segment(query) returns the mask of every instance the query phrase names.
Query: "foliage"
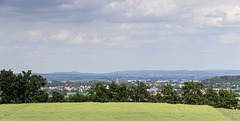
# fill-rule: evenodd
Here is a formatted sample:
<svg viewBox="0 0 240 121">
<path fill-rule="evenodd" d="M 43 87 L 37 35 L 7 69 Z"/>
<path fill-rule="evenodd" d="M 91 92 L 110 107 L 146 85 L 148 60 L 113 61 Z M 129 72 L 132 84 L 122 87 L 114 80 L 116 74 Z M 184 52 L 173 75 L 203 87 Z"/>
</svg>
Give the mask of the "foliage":
<svg viewBox="0 0 240 121">
<path fill-rule="evenodd" d="M 88 100 L 87 96 L 85 96 L 82 94 L 77 93 L 71 96 L 69 96 L 69 102 L 86 102 Z"/>
<path fill-rule="evenodd" d="M 109 90 L 107 90 L 105 85 L 104 85 L 100 82 L 99 82 L 94 85 L 92 87 L 91 91 L 89 93 L 89 97 L 90 101 L 97 102 L 108 102 L 109 100 Z"/>
<path fill-rule="evenodd" d="M 147 102 L 150 95 L 150 94 L 151 93 L 146 90 L 150 87 L 145 86 L 145 84 L 141 82 L 137 81 L 136 83 L 137 85 L 136 87 L 132 85 L 129 89 L 128 96 L 129 94 L 130 101 L 137 102 Z"/>
<path fill-rule="evenodd" d="M 64 102 L 64 94 L 61 93 L 57 91 L 53 91 L 52 94 L 52 102 Z"/>
<path fill-rule="evenodd" d="M 139 102 L 147 102 L 150 95 L 150 94 L 151 93 L 146 90 L 150 87 L 146 86 L 145 85 L 145 84 L 141 82 L 137 81 L 137 89 L 136 87 L 137 91 L 136 89 L 137 96 L 136 101 Z"/>
<path fill-rule="evenodd" d="M 21 73 L 17 75 L 13 74 L 13 71 L 9 70 L 10 71 L 2 70 L 1 69 L 0 76 L 0 84 L 1 96 L 0 94 L 1 99 L 1 103 L 29 103 L 42 102 L 46 102 L 48 98 L 48 94 L 47 93 L 40 90 L 40 88 L 46 85 L 46 79 L 39 75 L 33 75 L 32 76 L 31 71 L 26 72 L 24 71 Z"/>
<path fill-rule="evenodd" d="M 208 105 L 210 105 L 214 107 L 217 107 L 217 102 L 219 98 L 218 94 L 217 94 L 216 90 L 213 90 L 213 88 L 210 88 L 206 89 L 206 95 L 205 93 L 204 97 L 209 100 L 205 103 Z"/>
<path fill-rule="evenodd" d="M 133 86 L 133 85 L 129 88 L 127 88 L 127 86 L 125 84 L 119 85 L 114 82 L 113 82 L 109 85 L 109 89 L 107 89 L 105 85 L 102 84 L 102 82 L 99 82 L 92 86 L 92 88 L 90 92 L 89 93 L 89 100 L 95 102 L 125 102 L 129 101 L 136 102 L 147 102 L 150 95 L 151 94 L 147 91 L 148 87 L 144 85 L 144 83 L 138 81 L 137 84 L 137 86 Z"/>
<path fill-rule="evenodd" d="M 158 93 L 155 95 L 150 95 L 150 92 L 147 91 L 148 87 L 142 83 L 138 81 L 137 80 L 136 84 L 128 88 L 124 83 L 120 85 L 113 82 L 109 84 L 109 87 L 101 82 L 98 82 L 93 85 L 91 90 L 90 91 L 87 96 L 82 95 L 78 93 L 74 95 L 69 97 L 68 101 L 71 102 L 84 102 L 88 101 L 97 102 L 156 102 L 154 103 L 159 102 L 175 104 L 180 103 L 184 104 L 201 105 L 209 105 L 214 107 L 233 108 L 237 108 L 238 104 L 237 105 L 238 99 L 237 100 L 236 97 L 235 93 L 224 90 L 220 90 L 219 93 L 211 88 L 207 89 L 205 89 L 203 84 L 199 82 L 185 82 L 185 84 L 181 89 L 182 93 L 181 97 L 174 89 L 171 85 L 165 85 L 160 93 Z"/>
<path fill-rule="evenodd" d="M 163 102 L 174 104 L 182 102 L 181 101 L 179 96 L 176 91 L 175 91 L 171 85 L 165 85 L 161 92 L 163 96 L 162 98 L 162 102 Z"/>
<path fill-rule="evenodd" d="M 182 98 L 183 104 L 201 104 L 202 102 L 202 96 L 203 98 L 202 90 L 204 89 L 204 85 L 202 83 L 198 82 L 195 82 L 191 81 L 189 82 L 185 82 L 183 87 L 181 89 L 182 93 L 183 91 Z"/>
<path fill-rule="evenodd" d="M 236 94 L 234 92 L 230 92 L 226 90 L 221 89 L 220 91 L 219 89 L 219 99 L 217 101 L 217 107 L 229 108 L 232 109 L 230 108 L 234 108 L 236 109 L 238 105 L 238 99 L 236 98 Z"/>
</svg>

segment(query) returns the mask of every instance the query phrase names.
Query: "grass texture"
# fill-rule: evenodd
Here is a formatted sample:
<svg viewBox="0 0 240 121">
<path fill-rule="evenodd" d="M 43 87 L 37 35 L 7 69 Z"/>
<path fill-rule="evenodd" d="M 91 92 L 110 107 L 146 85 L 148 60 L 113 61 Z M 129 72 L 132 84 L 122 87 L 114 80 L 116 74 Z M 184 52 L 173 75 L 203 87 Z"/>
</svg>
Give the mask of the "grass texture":
<svg viewBox="0 0 240 121">
<path fill-rule="evenodd" d="M 223 114 L 223 115 L 227 117 L 233 121 L 240 121 L 240 110 L 232 110 L 234 109 L 230 110 L 232 109 L 228 109 L 218 108 L 220 109 L 216 109 Z"/>
<path fill-rule="evenodd" d="M 229 110 L 221 110 L 213 108 L 209 106 L 189 105 L 176 104 L 154 103 L 38 103 L 34 104 L 4 104 L 0 105 L 0 121 L 215 121 L 230 121 L 232 119 L 223 115 Z"/>
</svg>

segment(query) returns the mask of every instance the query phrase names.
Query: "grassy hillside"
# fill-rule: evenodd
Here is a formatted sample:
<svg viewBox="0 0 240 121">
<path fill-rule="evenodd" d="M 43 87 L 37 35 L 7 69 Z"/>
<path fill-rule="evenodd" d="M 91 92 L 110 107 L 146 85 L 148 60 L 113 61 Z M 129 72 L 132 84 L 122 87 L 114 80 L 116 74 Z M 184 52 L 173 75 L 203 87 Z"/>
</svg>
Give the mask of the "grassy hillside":
<svg viewBox="0 0 240 121">
<path fill-rule="evenodd" d="M 240 110 L 232 110 L 220 108 L 218 109 L 217 110 L 223 114 L 225 116 L 234 121 L 239 121 L 240 119 Z"/>
<path fill-rule="evenodd" d="M 213 120 L 222 121 L 230 121 L 230 119 L 226 117 L 220 112 L 216 109 L 209 106 L 203 106 L 183 105 L 179 104 L 175 105 L 171 104 L 153 103 L 48 103 L 44 104 L 6 104 L 0 105 L 0 121 L 72 121 L 70 120 L 79 121 L 157 121 L 155 120 L 162 121 L 174 121 L 172 120 L 181 121 L 209 121 Z"/>
</svg>

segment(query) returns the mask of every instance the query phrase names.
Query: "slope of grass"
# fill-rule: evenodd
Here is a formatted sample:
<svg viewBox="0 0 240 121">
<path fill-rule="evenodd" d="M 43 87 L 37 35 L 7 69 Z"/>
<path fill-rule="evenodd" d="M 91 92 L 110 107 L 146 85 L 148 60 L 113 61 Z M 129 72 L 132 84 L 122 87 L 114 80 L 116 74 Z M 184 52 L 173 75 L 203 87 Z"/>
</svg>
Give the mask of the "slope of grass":
<svg viewBox="0 0 240 121">
<path fill-rule="evenodd" d="M 225 116 L 234 121 L 240 121 L 240 110 L 234 110 L 228 109 L 218 108 L 220 109 L 216 109 L 223 114 Z"/>
<path fill-rule="evenodd" d="M 0 121 L 72 121 L 70 120 L 77 121 L 210 121 L 214 120 L 219 121 L 231 121 L 223 115 L 217 110 L 209 106 L 201 106 L 183 105 L 179 104 L 175 105 L 171 104 L 155 103 L 51 103 L 41 104 L 8 104 L 0 105 Z"/>
</svg>

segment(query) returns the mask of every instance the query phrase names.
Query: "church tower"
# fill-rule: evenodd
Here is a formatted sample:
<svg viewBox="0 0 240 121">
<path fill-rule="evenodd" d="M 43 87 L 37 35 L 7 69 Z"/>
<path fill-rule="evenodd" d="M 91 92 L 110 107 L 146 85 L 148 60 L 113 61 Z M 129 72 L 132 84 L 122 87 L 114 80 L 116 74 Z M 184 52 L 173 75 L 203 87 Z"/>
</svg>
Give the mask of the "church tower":
<svg viewBox="0 0 240 121">
<path fill-rule="evenodd" d="M 117 72 L 116 77 L 116 83 L 119 83 L 118 74 Z"/>
</svg>

